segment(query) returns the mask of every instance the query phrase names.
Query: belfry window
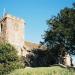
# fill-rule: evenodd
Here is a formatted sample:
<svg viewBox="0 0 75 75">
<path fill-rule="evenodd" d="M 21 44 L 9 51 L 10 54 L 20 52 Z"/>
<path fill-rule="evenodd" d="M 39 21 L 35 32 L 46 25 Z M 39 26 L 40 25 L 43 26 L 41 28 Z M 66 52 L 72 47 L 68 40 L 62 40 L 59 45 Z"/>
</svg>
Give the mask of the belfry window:
<svg viewBox="0 0 75 75">
<path fill-rule="evenodd" d="M 3 25 L 1 23 L 0 26 L 0 32 L 2 32 Z"/>
</svg>

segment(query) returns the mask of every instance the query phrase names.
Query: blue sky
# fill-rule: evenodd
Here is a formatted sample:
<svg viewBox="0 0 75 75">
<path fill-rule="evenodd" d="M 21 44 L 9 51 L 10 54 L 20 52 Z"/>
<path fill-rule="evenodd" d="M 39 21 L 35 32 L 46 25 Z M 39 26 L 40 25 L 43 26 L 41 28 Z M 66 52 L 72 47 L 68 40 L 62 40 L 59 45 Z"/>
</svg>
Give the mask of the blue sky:
<svg viewBox="0 0 75 75">
<path fill-rule="evenodd" d="M 25 30 L 25 40 L 27 40 L 37 43 L 42 40 L 42 36 L 40 35 L 43 35 L 45 30 L 47 29 L 46 20 L 47 20 L 58 13 L 61 9 L 67 6 L 69 7 L 73 5 L 72 4 L 75 0 L 0 0 L 0 16 L 2 15 L 4 7 L 6 9 L 6 13 L 7 12 L 13 15 L 24 19 L 26 23 Z"/>
</svg>

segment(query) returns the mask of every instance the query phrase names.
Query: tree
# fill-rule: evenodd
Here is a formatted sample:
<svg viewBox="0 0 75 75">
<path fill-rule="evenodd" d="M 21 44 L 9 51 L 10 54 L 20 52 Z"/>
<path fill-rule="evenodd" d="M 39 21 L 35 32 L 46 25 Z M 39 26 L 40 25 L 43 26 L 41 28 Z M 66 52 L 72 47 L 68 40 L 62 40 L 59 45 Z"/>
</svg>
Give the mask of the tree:
<svg viewBox="0 0 75 75">
<path fill-rule="evenodd" d="M 5 64 L 11 62 L 18 61 L 18 57 L 17 52 L 15 48 L 9 44 L 5 43 L 1 44 L 0 45 L 0 63 Z"/>
<path fill-rule="evenodd" d="M 1 43 L 0 46 L 0 75 L 6 74 L 6 73 L 10 72 L 15 69 L 23 67 L 22 66 L 22 65 L 19 60 L 19 58 L 17 54 L 17 50 L 11 45 L 7 43 Z"/>
<path fill-rule="evenodd" d="M 50 51 L 51 53 L 52 51 L 52 55 L 53 54 L 57 57 L 55 57 L 58 61 L 60 56 L 61 57 L 65 55 L 65 51 L 66 52 L 70 54 L 74 54 L 73 55 L 75 54 L 75 4 L 73 4 L 74 6 L 71 8 L 69 8 L 67 7 L 61 10 L 59 14 L 58 12 L 58 15 L 53 17 L 47 21 L 48 27 L 47 31 L 45 31 L 44 39 L 44 43 Z"/>
</svg>

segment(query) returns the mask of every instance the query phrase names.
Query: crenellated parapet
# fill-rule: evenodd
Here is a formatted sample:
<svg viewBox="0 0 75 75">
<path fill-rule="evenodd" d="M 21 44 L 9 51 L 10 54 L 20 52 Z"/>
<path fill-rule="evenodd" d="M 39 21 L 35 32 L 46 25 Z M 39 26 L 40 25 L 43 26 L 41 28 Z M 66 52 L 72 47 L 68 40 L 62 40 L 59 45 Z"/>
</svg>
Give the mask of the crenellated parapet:
<svg viewBox="0 0 75 75">
<path fill-rule="evenodd" d="M 13 16 L 10 14 L 7 13 L 3 16 L 6 17 L 11 18 L 11 19 L 20 21 L 25 22 L 24 19 Z"/>
</svg>

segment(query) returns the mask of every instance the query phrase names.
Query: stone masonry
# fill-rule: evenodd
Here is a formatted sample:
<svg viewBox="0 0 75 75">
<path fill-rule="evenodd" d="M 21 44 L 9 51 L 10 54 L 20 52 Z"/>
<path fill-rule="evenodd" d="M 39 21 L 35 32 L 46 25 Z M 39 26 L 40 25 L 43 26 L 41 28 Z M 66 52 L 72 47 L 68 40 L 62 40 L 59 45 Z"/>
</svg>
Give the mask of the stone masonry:
<svg viewBox="0 0 75 75">
<path fill-rule="evenodd" d="M 24 25 L 25 23 L 23 19 L 17 18 L 16 17 L 9 14 L 5 14 L 4 18 L 3 16 L 2 19 L 0 21 L 0 43 L 3 42 L 7 42 L 14 46 L 15 46 L 15 47 L 18 51 L 18 55 L 21 55 L 21 49 L 23 48 L 24 44 Z"/>
</svg>

